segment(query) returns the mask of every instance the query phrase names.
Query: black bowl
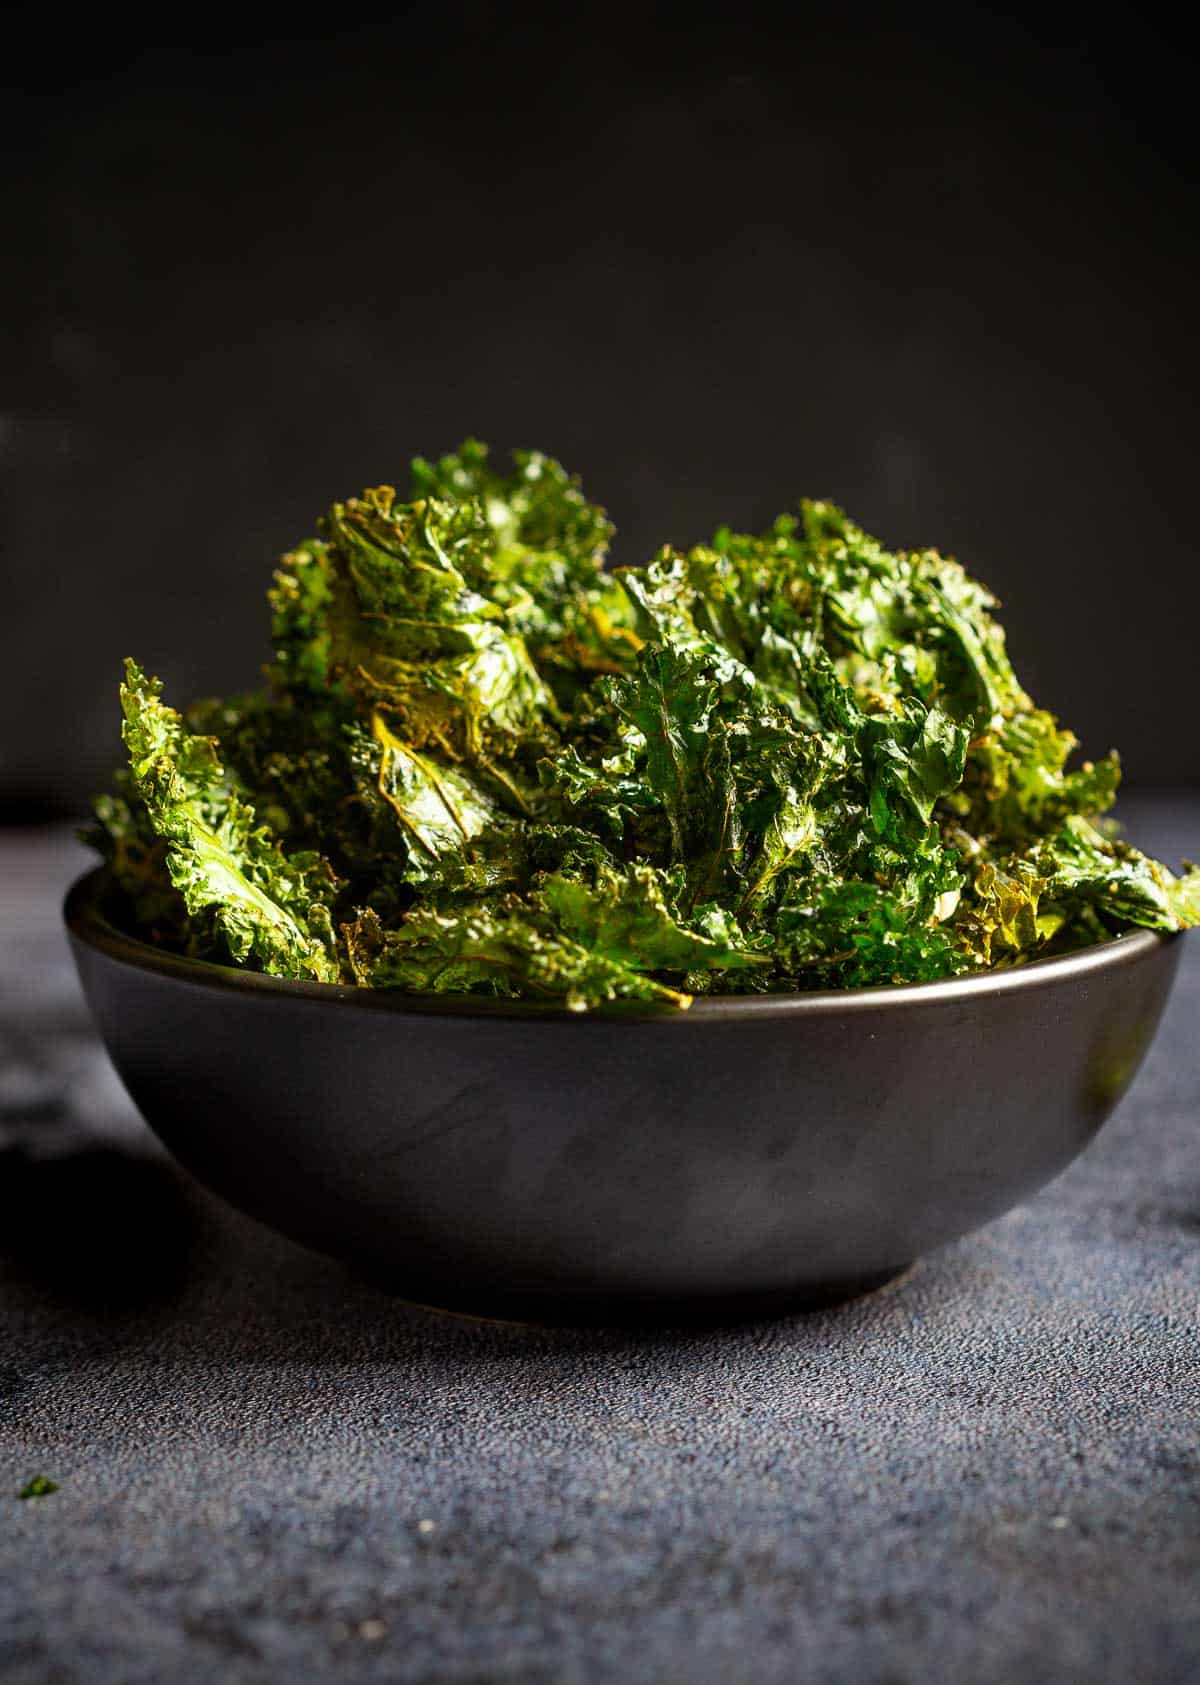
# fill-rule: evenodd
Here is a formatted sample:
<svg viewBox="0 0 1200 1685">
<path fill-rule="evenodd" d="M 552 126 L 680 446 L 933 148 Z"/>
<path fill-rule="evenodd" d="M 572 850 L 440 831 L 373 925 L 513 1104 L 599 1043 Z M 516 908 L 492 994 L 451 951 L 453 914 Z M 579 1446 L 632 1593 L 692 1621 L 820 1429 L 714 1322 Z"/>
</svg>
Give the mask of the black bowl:
<svg viewBox="0 0 1200 1685">
<path fill-rule="evenodd" d="M 107 877 L 93 871 L 70 892 L 64 913 L 84 990 L 116 1068 L 148 1122 L 182 1164 L 229 1202 L 306 1245 L 348 1259 L 414 1300 L 478 1313 L 563 1321 L 753 1314 L 830 1301 L 879 1285 L 924 1253 L 995 1217 L 1048 1181 L 1085 1146 L 1127 1087 L 1155 1033 L 1178 961 L 1177 940 L 1141 931 L 1072 955 L 944 983 L 819 994 L 699 999 L 688 1012 L 634 1008 L 575 1015 L 555 1005 L 395 993 L 286 981 L 180 958 L 122 934 L 106 915 Z"/>
</svg>

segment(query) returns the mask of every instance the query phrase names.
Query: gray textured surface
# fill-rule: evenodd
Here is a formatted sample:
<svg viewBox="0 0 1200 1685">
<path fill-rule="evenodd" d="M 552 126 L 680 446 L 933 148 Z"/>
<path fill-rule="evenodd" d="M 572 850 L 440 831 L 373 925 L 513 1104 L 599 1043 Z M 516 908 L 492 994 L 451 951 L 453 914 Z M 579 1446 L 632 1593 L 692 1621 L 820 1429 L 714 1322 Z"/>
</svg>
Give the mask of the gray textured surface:
<svg viewBox="0 0 1200 1685">
<path fill-rule="evenodd" d="M 1200 1674 L 1200 943 L 1191 938 L 1171 1012 L 1133 1093 L 1087 1155 L 1034 1202 L 922 1264 L 905 1283 L 839 1311 L 721 1331 L 576 1334 L 472 1323 L 408 1309 L 196 1195 L 154 1153 L 91 1039 L 57 933 L 55 899 L 77 858 L 62 838 L 1 838 L 0 1259 L 0 1679 L 25 1682 L 452 1681 L 827 1681 L 883 1685 L 919 1680 L 1191 1684 Z M 1200 806 L 1175 803 L 1134 813 L 1137 838 L 1175 856 L 1200 844 Z M 62 1483 L 54 1496 L 19 1504 L 14 1493 L 39 1470 Z"/>
</svg>

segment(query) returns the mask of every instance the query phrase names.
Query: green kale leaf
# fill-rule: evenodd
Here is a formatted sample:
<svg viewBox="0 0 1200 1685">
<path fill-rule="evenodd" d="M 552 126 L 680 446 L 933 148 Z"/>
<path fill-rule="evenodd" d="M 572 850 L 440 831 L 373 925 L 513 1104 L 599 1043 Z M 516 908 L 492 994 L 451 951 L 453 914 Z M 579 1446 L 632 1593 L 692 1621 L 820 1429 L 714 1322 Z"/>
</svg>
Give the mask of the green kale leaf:
<svg viewBox="0 0 1200 1685">
<path fill-rule="evenodd" d="M 235 962 L 252 956 L 271 974 L 335 982 L 338 978 L 328 906 L 337 882 L 322 856 L 308 851 L 288 856 L 225 775 L 213 738 L 188 733 L 179 714 L 160 701 L 161 686 L 129 660 L 121 695 L 133 787 L 143 803 L 152 831 L 165 842 L 165 869 L 191 916 L 211 911 L 216 930 Z"/>
<path fill-rule="evenodd" d="M 58 1483 L 44 1475 L 39 1474 L 32 1477 L 17 1494 L 18 1500 L 25 1501 L 37 1499 L 51 1495 L 60 1490 Z"/>
</svg>

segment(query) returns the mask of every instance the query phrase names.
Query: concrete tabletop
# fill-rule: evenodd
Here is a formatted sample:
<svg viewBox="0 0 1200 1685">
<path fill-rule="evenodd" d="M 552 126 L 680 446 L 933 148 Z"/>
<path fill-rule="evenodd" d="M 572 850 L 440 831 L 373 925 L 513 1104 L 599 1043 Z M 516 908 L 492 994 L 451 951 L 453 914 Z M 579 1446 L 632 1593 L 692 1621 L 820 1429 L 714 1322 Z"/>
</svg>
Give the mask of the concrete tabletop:
<svg viewBox="0 0 1200 1685">
<path fill-rule="evenodd" d="M 7 833 L 0 847 L 0 1680 L 41 1685 L 235 1685 L 239 1682 L 727 1682 L 1194 1685 L 1200 1673 L 1200 941 L 1190 937 L 1168 1018 L 1131 1094 L 1084 1157 L 1032 1202 L 920 1264 L 904 1282 L 838 1310 L 720 1330 L 567 1332 L 473 1322 L 410 1308 L 219 1206 L 173 1169 L 138 1121 L 92 1036 L 58 929 L 57 899 L 86 857 L 61 832 Z M 1171 860 L 1200 853 L 1200 803 L 1173 800 L 1123 809 L 1132 838 Z M 21 1502 L 17 1494 L 39 1474 L 59 1489 Z"/>
</svg>

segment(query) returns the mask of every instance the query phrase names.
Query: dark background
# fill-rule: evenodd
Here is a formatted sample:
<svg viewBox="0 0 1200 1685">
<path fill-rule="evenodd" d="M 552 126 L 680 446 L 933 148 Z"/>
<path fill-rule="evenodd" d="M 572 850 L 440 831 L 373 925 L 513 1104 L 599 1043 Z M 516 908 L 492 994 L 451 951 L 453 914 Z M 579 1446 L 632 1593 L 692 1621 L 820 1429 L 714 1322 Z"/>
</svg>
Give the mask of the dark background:
<svg viewBox="0 0 1200 1685">
<path fill-rule="evenodd" d="M 618 521 L 618 560 L 705 537 L 719 520 L 760 526 L 801 494 L 833 496 L 888 542 L 939 544 L 998 589 L 1021 677 L 1099 753 L 1118 742 L 1131 786 L 1200 782 L 1195 686 L 1200 579 L 1191 539 L 1198 445 L 1194 69 L 1179 41 L 1127 8 L 1087 32 L 976 8 L 953 29 L 905 28 L 886 16 L 798 8 L 784 35 L 742 7 L 715 21 L 692 10 L 612 6 L 602 16 L 462 5 L 396 15 L 382 32 L 357 13 L 342 37 L 272 39 L 206 11 L 189 41 L 78 34 L 29 10 L 8 97 L 0 469 L 6 622 L 0 677 L 0 802 L 9 818 L 78 811 L 118 755 L 115 678 L 125 652 L 162 674 L 172 699 L 253 684 L 266 647 L 262 593 L 272 563 L 332 498 L 403 474 L 413 452 L 440 453 L 470 431 L 503 448 L 532 443 L 564 458 Z"/>
</svg>

